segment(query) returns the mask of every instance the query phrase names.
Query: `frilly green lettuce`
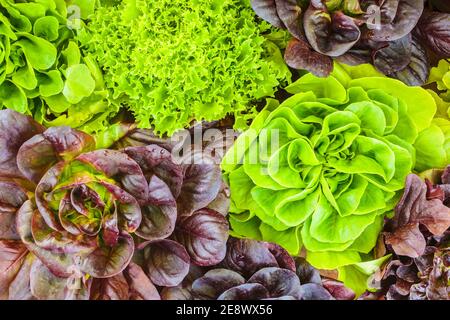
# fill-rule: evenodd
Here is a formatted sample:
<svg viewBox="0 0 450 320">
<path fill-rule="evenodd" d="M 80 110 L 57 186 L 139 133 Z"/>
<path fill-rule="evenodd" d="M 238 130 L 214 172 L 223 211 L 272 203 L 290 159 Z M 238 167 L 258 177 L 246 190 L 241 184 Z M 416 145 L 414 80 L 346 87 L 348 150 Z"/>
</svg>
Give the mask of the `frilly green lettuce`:
<svg viewBox="0 0 450 320">
<path fill-rule="evenodd" d="M 285 89 L 294 95 L 280 104 L 274 100 L 269 100 L 267 105 L 224 157 L 222 167 L 230 187 L 232 200 L 230 222 L 235 236 L 255 238 L 278 243 L 295 256 L 305 249 L 308 261 L 319 269 L 339 269 L 341 279 L 359 294 L 366 289 L 369 276 L 386 258 L 376 260 L 372 252 L 383 225 L 383 218 L 391 212 L 401 194 L 406 176 L 415 169 L 422 170 L 446 161 L 442 128 L 435 125 L 436 104 L 433 98 L 426 90 L 419 87 L 410 87 L 397 80 L 386 78 L 368 65 L 353 67 L 336 65 L 332 75 L 327 78 L 320 78 L 308 73 Z M 444 152 L 434 152 L 432 162 L 425 151 L 431 149 Z M 418 152 L 419 145 L 424 151 Z"/>
<path fill-rule="evenodd" d="M 247 124 L 257 113 L 253 103 L 257 99 L 273 95 L 277 86 L 288 81 L 291 75 L 277 46 L 273 41 L 283 39 L 285 32 L 272 32 L 268 23 L 258 22 L 247 0 L 162 0 L 158 1 L 126 0 L 117 5 L 102 3 L 91 17 L 88 26 L 89 32 L 80 34 L 78 38 L 83 44 L 84 51 L 95 58 L 104 72 L 105 83 L 112 93 L 111 101 L 117 105 L 126 106 L 133 112 L 140 127 L 152 127 L 160 134 L 170 134 L 186 126 L 194 120 L 218 120 L 229 114 L 235 115 L 237 128 L 246 128 Z"/>
<path fill-rule="evenodd" d="M 73 7 L 60 0 L 30 1 L 0 0 L 2 10 L 0 14 L 1 23 L 0 34 L 0 108 L 9 108 L 25 114 L 33 115 L 37 121 L 48 126 L 68 125 L 90 132 L 106 130 L 108 120 L 118 109 L 109 106 L 106 99 L 107 92 L 104 88 L 101 71 L 94 60 L 81 54 L 78 43 L 74 40 L 75 32 L 83 27 L 83 23 L 77 15 L 83 1 L 77 0 L 69 1 Z M 84 3 L 85 13 L 88 4 Z"/>
</svg>

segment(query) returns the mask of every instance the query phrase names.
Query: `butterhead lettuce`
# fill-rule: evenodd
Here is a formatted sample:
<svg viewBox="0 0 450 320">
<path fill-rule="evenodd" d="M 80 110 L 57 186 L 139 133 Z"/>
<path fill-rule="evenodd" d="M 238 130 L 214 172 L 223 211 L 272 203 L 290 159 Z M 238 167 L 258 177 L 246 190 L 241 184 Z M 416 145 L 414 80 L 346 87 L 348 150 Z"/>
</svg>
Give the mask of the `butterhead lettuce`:
<svg viewBox="0 0 450 320">
<path fill-rule="evenodd" d="M 336 65 L 333 74 L 327 78 L 320 78 L 308 73 L 285 89 L 293 95 L 282 103 L 271 100 L 256 118 L 248 130 L 240 136 L 224 158 L 222 167 L 230 187 L 232 204 L 230 220 L 234 235 L 255 238 L 278 243 L 286 248 L 291 254 L 297 255 L 304 247 L 308 261 L 314 266 L 323 269 L 339 269 L 341 279 L 358 293 L 365 290 L 367 277 L 387 258 L 374 260 L 371 254 L 383 225 L 383 219 L 394 207 L 404 186 L 405 177 L 419 164 L 421 170 L 427 167 L 426 154 L 415 150 L 416 143 L 425 144 L 441 143 L 435 138 L 443 133 L 437 128 L 435 133 L 423 135 L 430 130 L 436 110 L 434 99 L 427 91 L 419 87 L 409 87 L 399 81 L 381 76 L 369 65 L 353 68 Z M 441 163 L 445 159 L 433 159 Z"/>
</svg>

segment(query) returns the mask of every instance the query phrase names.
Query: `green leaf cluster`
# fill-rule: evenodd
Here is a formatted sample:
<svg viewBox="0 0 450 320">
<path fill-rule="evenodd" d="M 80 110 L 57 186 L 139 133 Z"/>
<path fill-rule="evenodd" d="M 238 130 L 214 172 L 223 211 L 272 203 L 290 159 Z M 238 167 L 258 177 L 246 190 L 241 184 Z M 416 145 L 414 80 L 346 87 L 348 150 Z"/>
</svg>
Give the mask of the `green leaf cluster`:
<svg viewBox="0 0 450 320">
<path fill-rule="evenodd" d="M 157 1 L 125 0 L 118 4 L 108 1 L 101 4 L 90 18 L 87 32 L 77 36 L 87 54 L 95 58 L 104 72 L 105 84 L 112 93 L 110 101 L 117 105 L 128 107 L 134 114 L 140 127 L 154 127 L 159 134 L 169 134 L 188 125 L 194 120 L 218 120 L 230 114 L 236 117 L 236 128 L 246 128 L 248 122 L 256 116 L 255 100 L 274 95 L 277 86 L 288 81 L 291 76 L 277 45 L 285 42 L 286 32 L 273 32 L 267 23 L 256 21 L 256 17 L 247 0 L 161 0 Z"/>
<path fill-rule="evenodd" d="M 223 159 L 222 166 L 231 190 L 231 210 L 230 222 L 235 236 L 255 238 L 278 243 L 295 256 L 305 249 L 308 261 L 319 269 L 339 269 L 341 279 L 359 293 L 375 265 L 380 265 L 384 260 L 374 260 L 372 253 L 383 225 L 383 218 L 392 211 L 404 187 L 405 177 L 415 168 L 423 171 L 437 163 L 446 163 L 447 156 L 436 151 L 444 149 L 443 133 L 440 127 L 434 128 L 436 105 L 434 99 L 424 88 L 408 86 L 399 81 L 382 76 L 369 65 L 351 67 L 336 65 L 333 74 L 327 78 L 320 78 L 308 73 L 285 89 L 293 95 L 280 104 L 275 100 L 269 100 L 267 105 L 255 119 L 249 129 L 241 135 Z M 360 271 L 358 275 L 349 267 Z"/>
<path fill-rule="evenodd" d="M 424 171 L 427 167 L 442 168 L 446 166 L 450 161 L 450 60 L 443 59 L 430 71 L 429 84 L 435 83 L 437 91 L 428 90 L 435 100 L 437 107 L 437 112 L 430 128 L 423 133 L 417 143 L 417 150 L 422 156 L 423 163 L 419 163 L 419 172 Z"/>
<path fill-rule="evenodd" d="M 108 105 L 101 72 L 95 60 L 81 53 L 78 42 L 74 39 L 76 31 L 83 28 L 80 14 L 89 14 L 89 4 L 78 0 L 66 2 L 62 0 L 35 0 L 31 1 L 1 0 L 0 22 L 0 108 L 9 108 L 25 114 L 30 114 L 38 121 L 48 126 L 68 125 L 89 132 L 105 130 L 108 118 L 118 110 Z"/>
</svg>

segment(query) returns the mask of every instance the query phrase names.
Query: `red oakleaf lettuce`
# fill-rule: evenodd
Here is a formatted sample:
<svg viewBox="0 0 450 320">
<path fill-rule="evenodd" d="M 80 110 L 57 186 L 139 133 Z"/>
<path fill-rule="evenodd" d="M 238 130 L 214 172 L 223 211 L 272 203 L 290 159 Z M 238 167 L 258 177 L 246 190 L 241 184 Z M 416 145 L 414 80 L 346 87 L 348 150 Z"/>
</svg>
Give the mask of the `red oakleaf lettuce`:
<svg viewBox="0 0 450 320">
<path fill-rule="evenodd" d="M 428 200 L 426 196 L 427 194 L 427 185 L 417 176 L 412 174 L 407 177 L 405 191 L 402 198 L 395 208 L 396 216 L 389 222 L 388 229 L 390 231 L 385 234 L 386 243 L 392 246 L 394 251 L 398 254 L 415 258 L 423 254 L 426 245 L 426 241 L 419 228 L 420 224 L 424 226 L 434 235 L 442 235 L 450 226 L 450 209 L 443 204 L 442 200 L 436 199 Z"/>
<path fill-rule="evenodd" d="M 396 209 L 396 215 L 393 220 L 386 225 L 387 233 L 385 237 L 386 248 L 388 252 L 393 254 L 393 259 L 385 266 L 383 271 L 378 276 L 381 288 L 379 292 L 369 298 L 374 299 L 384 298 L 390 300 L 450 300 L 450 226 L 449 222 L 450 216 L 449 206 L 450 202 L 450 181 L 449 177 L 450 165 L 444 170 L 430 170 L 421 175 L 426 178 L 425 182 L 417 176 L 412 175 L 407 178 L 407 187 L 404 195 Z"/>
</svg>

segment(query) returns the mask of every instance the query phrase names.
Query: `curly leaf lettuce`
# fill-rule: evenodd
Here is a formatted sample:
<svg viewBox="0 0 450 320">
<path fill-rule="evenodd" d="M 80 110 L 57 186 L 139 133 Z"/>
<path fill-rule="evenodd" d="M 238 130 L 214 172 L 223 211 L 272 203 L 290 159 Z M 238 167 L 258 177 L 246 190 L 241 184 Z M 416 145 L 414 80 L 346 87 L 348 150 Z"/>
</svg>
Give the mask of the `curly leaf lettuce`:
<svg viewBox="0 0 450 320">
<path fill-rule="evenodd" d="M 170 1 L 166 0 L 158 1 L 127 0 L 116 4 L 103 4 L 96 9 L 88 25 L 89 32 L 81 32 L 78 37 L 83 46 L 85 53 L 95 58 L 105 73 L 105 84 L 112 93 L 110 100 L 116 105 L 124 105 L 133 112 L 140 127 L 154 127 L 158 134 L 169 134 L 188 125 L 192 120 L 218 120 L 229 114 L 235 115 L 237 128 L 247 128 L 247 122 L 255 117 L 256 111 L 250 102 L 268 96 L 273 96 L 277 86 L 288 81 L 291 75 L 277 46 L 264 35 L 276 42 L 282 42 L 282 33 L 272 32 L 267 23 L 257 24 L 253 12 L 248 3 L 234 0 L 218 1 Z"/>
<path fill-rule="evenodd" d="M 435 132 L 429 132 L 433 127 L 436 105 L 431 95 L 421 87 L 409 87 L 399 81 L 381 76 L 371 66 L 347 67 L 336 65 L 333 74 L 327 78 L 320 78 L 308 73 L 285 89 L 293 95 L 282 103 L 271 100 L 254 121 L 248 130 L 242 134 L 223 159 L 222 166 L 231 190 L 231 211 L 230 222 L 234 235 L 277 242 L 295 256 L 305 247 L 308 261 L 316 267 L 323 269 L 339 269 L 343 280 L 360 294 L 374 264 L 381 264 L 375 261 L 369 262 L 386 214 L 391 212 L 403 189 L 405 177 L 415 168 L 427 168 L 427 154 L 416 151 L 416 145 L 437 144 L 437 148 L 445 150 L 438 137 L 444 133 L 440 128 Z M 349 266 L 361 270 L 359 278 L 345 276 L 354 272 L 345 272 Z M 440 164 L 446 158 L 444 154 L 432 154 Z"/>
</svg>

